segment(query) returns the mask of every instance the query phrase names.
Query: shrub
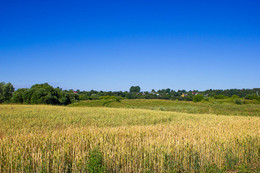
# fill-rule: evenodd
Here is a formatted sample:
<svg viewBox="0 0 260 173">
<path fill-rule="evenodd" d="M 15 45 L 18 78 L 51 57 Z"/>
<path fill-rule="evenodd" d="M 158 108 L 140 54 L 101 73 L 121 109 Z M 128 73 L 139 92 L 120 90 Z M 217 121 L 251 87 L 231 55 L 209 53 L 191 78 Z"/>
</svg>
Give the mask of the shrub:
<svg viewBox="0 0 260 173">
<path fill-rule="evenodd" d="M 231 99 L 232 98 L 234 100 L 239 98 L 240 97 L 236 95 L 232 95 Z"/>
<path fill-rule="evenodd" d="M 178 101 L 184 101 L 184 97 L 177 97 Z"/>
<path fill-rule="evenodd" d="M 121 102 L 122 97 L 118 96 L 115 98 L 116 102 Z"/>
<path fill-rule="evenodd" d="M 193 100 L 192 96 L 185 96 L 184 99 L 186 101 L 192 101 Z"/>
<path fill-rule="evenodd" d="M 242 104 L 242 100 L 238 99 L 237 99 L 233 102 L 236 104 L 242 105 L 240 104 Z"/>
<path fill-rule="evenodd" d="M 223 99 L 227 98 L 227 96 L 221 95 L 214 95 L 214 98 L 217 99 Z"/>
<path fill-rule="evenodd" d="M 245 98 L 251 100 L 260 98 L 255 94 L 249 94 L 245 96 Z"/>
<path fill-rule="evenodd" d="M 100 96 L 99 99 L 103 100 L 107 100 L 116 99 L 116 96 L 112 96 L 106 95 L 108 96 Z"/>
<path fill-rule="evenodd" d="M 79 100 L 89 100 L 91 98 L 86 94 L 80 94 L 79 96 Z"/>
<path fill-rule="evenodd" d="M 92 94 L 90 98 L 93 100 L 99 100 L 100 98 L 98 97 L 101 97 L 97 94 Z"/>
<path fill-rule="evenodd" d="M 205 101 L 209 101 L 209 98 L 207 97 L 204 98 Z"/>
<path fill-rule="evenodd" d="M 193 98 L 193 102 L 199 102 L 203 100 L 203 96 L 201 95 L 195 95 Z"/>
<path fill-rule="evenodd" d="M 159 110 L 164 111 L 166 111 L 166 108 L 164 107 L 159 107 Z"/>
</svg>

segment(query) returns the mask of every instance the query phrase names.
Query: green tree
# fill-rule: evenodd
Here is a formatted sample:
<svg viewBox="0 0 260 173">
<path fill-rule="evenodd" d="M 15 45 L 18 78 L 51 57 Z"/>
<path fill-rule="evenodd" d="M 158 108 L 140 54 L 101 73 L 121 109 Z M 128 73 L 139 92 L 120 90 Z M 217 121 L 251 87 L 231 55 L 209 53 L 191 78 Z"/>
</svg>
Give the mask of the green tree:
<svg viewBox="0 0 260 173">
<path fill-rule="evenodd" d="M 131 86 L 130 88 L 130 92 L 132 93 L 136 92 L 134 93 L 139 93 L 141 90 L 140 86 Z"/>
<path fill-rule="evenodd" d="M 14 92 L 12 97 L 11 100 L 13 103 L 23 103 L 24 101 L 24 96 L 23 96 L 28 89 L 26 88 L 23 88 L 19 89 Z"/>
<path fill-rule="evenodd" d="M 51 104 L 56 105 L 54 104 L 59 104 L 58 96 L 58 92 L 51 86 L 47 83 L 43 83 L 45 84 L 36 84 L 31 87 L 32 94 L 30 96 L 30 103 L 33 104 Z"/>
<path fill-rule="evenodd" d="M 70 100 L 69 94 L 68 96 L 67 91 L 62 91 L 59 96 L 59 103 L 63 105 L 67 105 L 71 103 L 73 102 Z"/>
<path fill-rule="evenodd" d="M 14 91 L 14 88 L 12 84 L 10 83 L 6 83 L 6 84 L 3 82 L 1 82 L 0 85 L 0 103 L 5 102 L 7 102 L 11 100 L 12 95 Z"/>
<path fill-rule="evenodd" d="M 171 91 L 171 90 L 172 89 L 168 88 L 164 91 L 169 94 Z"/>
<path fill-rule="evenodd" d="M 0 84 L 0 103 L 4 102 L 3 88 L 5 84 L 6 83 L 2 82 Z"/>
</svg>

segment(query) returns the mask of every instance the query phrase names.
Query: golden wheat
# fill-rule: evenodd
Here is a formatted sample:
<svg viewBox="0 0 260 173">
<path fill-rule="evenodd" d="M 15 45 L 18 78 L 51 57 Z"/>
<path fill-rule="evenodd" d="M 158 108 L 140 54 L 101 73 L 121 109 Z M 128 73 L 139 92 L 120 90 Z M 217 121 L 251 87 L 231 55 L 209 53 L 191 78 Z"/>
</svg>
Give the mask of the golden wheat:
<svg viewBox="0 0 260 173">
<path fill-rule="evenodd" d="M 2 133 L 0 140 L 0 172 L 79 172 L 86 171 L 87 164 L 90 157 L 90 152 L 97 149 L 102 153 L 103 163 L 107 172 L 170 172 L 178 171 L 183 172 L 206 172 L 213 168 L 217 170 L 232 170 L 238 165 L 245 165 L 257 168 L 259 163 L 260 133 L 259 129 L 260 125 L 260 117 L 224 116 L 205 114 L 191 114 L 144 110 L 139 110 L 116 108 L 80 108 L 56 106 L 28 105 L 0 105 L 0 130 Z"/>
</svg>

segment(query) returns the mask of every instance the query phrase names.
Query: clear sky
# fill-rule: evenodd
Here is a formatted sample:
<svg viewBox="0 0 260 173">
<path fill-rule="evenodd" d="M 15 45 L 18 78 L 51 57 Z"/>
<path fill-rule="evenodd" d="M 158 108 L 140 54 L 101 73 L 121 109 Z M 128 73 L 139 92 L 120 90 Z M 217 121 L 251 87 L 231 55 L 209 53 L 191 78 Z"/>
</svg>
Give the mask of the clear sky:
<svg viewBox="0 0 260 173">
<path fill-rule="evenodd" d="M 46 0 L 42 1 L 14 0 L 0 0 L 0 81 L 11 82 L 15 88 L 28 87 L 34 84 L 47 82 L 55 87 L 59 86 L 64 89 L 69 89 L 114 91 L 127 90 L 133 85 L 139 85 L 144 92 L 153 89 L 171 88 L 175 90 L 182 89 L 188 90 L 193 89 L 203 90 L 208 89 L 255 88 L 260 86 L 260 0 L 230 0 L 200 1 L 188 0 L 180 1 L 168 0 L 136 0 L 106 1 L 96 0 L 88 1 Z"/>
</svg>

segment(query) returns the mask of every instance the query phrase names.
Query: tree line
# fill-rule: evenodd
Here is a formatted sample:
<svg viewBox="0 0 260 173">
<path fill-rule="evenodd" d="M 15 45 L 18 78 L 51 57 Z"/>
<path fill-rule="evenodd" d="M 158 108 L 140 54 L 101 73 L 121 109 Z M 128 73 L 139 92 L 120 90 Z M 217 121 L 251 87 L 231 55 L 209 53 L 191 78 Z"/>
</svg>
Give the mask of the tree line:
<svg viewBox="0 0 260 173">
<path fill-rule="evenodd" d="M 0 103 L 14 103 L 35 104 L 42 104 L 63 105 L 67 105 L 76 101 L 79 100 L 79 95 L 74 93 L 73 90 L 63 90 L 59 87 L 55 88 L 51 86 L 47 83 L 41 84 L 37 84 L 33 85 L 31 88 L 22 88 L 15 91 L 13 85 L 10 83 L 6 83 L 6 85 L 4 82 L 0 83 Z"/>
<path fill-rule="evenodd" d="M 169 88 L 165 89 L 161 89 L 156 91 L 153 88 L 150 92 L 148 91 L 141 91 L 140 86 L 131 86 L 129 91 L 97 91 L 93 90 L 89 91 L 84 91 L 63 90 L 59 87 L 55 88 L 47 83 L 33 85 L 31 88 L 22 88 L 15 90 L 11 83 L 6 83 L 2 82 L 0 85 L 0 103 L 13 103 L 36 104 L 67 105 L 71 103 L 75 102 L 79 100 L 87 100 L 110 99 L 114 99 L 118 101 L 124 98 L 127 99 L 160 99 L 192 101 L 199 101 L 205 99 L 209 97 L 213 97 L 216 99 L 223 99 L 231 97 L 234 98 L 243 98 L 252 100 L 255 99 L 260 101 L 259 92 L 260 94 L 260 88 L 248 89 L 236 89 L 218 90 L 214 90 L 210 89 L 205 91 L 192 90 L 188 91 L 184 90 L 178 90 L 176 91 Z"/>
<path fill-rule="evenodd" d="M 79 99 L 82 100 L 92 100 L 108 98 L 106 99 L 117 97 L 129 99 L 163 99 L 170 100 L 191 101 L 198 100 L 200 100 L 209 97 L 213 97 L 216 99 L 225 99 L 230 97 L 237 98 L 243 98 L 252 100 L 255 99 L 260 99 L 259 95 L 258 97 L 258 91 L 260 94 L 260 88 L 248 89 L 239 89 L 217 90 L 212 90 L 212 89 L 204 91 L 192 90 L 188 91 L 184 90 L 178 90 L 176 91 L 169 88 L 165 89 L 161 89 L 156 91 L 153 88 L 150 92 L 148 91 L 142 91 L 141 93 L 141 88 L 138 86 L 132 86 L 129 91 L 119 91 L 115 92 L 109 91 L 108 92 L 102 91 L 97 91 L 93 90 L 89 91 L 82 91 L 76 90 L 79 95 Z"/>
</svg>

